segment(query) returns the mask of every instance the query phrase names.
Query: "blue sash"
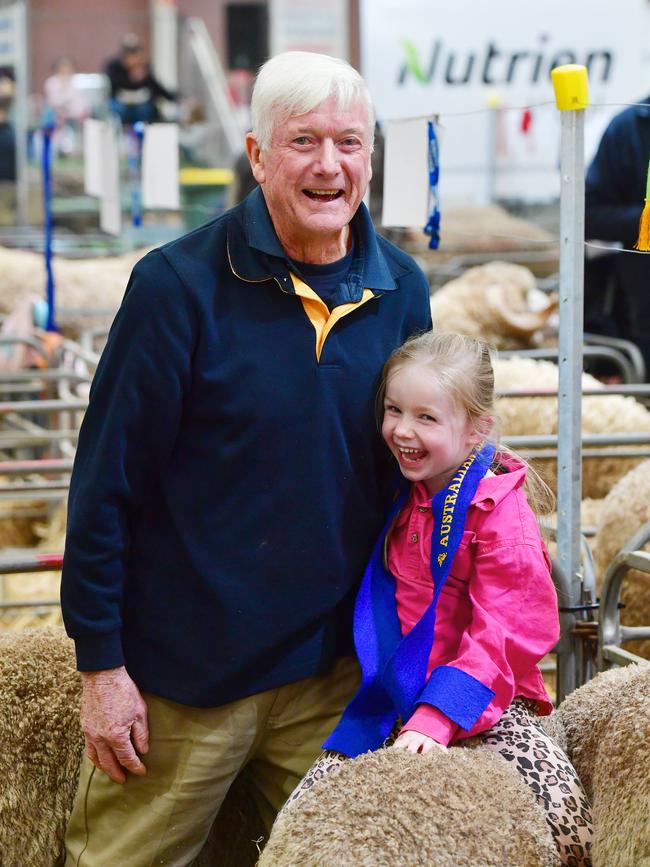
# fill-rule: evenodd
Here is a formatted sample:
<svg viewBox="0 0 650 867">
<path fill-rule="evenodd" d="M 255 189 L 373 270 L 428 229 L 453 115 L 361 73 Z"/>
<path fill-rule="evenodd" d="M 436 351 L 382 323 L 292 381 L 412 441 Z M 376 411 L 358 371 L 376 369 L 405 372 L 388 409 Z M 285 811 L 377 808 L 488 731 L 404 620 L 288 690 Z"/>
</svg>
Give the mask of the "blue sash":
<svg viewBox="0 0 650 867">
<path fill-rule="evenodd" d="M 434 589 L 432 601 L 420 619 L 406 635 L 402 638 L 395 597 L 395 579 L 384 564 L 384 547 L 386 536 L 395 518 L 407 499 L 407 490 L 394 503 L 385 526 L 374 548 L 357 597 L 354 615 L 354 639 L 362 674 L 361 686 L 345 710 L 339 723 L 323 746 L 352 757 L 378 748 L 389 734 L 399 714 L 406 721 L 420 702 L 433 703 L 464 729 L 471 728 L 494 695 L 491 689 L 460 670 L 445 666 L 434 669 L 427 684 L 426 673 L 434 636 L 436 606 L 464 530 L 467 511 L 479 483 L 489 468 L 495 451 L 493 444 L 486 444 L 480 452 L 473 452 L 457 470 L 448 486 L 432 498 L 433 528 L 431 548 L 431 572 Z"/>
</svg>

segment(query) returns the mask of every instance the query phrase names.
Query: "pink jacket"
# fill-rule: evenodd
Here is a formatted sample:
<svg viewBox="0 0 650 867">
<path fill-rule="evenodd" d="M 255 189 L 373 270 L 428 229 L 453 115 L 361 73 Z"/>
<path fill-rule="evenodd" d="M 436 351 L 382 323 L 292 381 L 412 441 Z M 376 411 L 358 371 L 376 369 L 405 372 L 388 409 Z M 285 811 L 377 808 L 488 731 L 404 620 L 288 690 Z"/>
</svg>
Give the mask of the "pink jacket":
<svg viewBox="0 0 650 867">
<path fill-rule="evenodd" d="M 559 636 L 557 600 L 550 572 L 551 564 L 534 515 L 522 489 L 526 474 L 526 466 L 513 459 L 505 473 L 482 478 L 468 510 L 464 533 L 449 575 L 438 600 L 434 638 L 426 676 L 436 667 L 446 665 L 460 669 L 492 689 L 496 693 L 471 730 L 465 731 L 432 705 L 420 704 L 403 729 L 417 731 L 445 744 L 480 733 L 495 724 L 516 695 L 536 700 L 541 714 L 551 713 L 552 707 L 537 662 L 553 648 Z M 403 636 L 420 618 L 432 599 L 433 585 L 429 566 L 432 526 L 430 500 L 423 483 L 415 484 L 390 533 L 386 563 L 395 577 L 397 609 Z"/>
</svg>

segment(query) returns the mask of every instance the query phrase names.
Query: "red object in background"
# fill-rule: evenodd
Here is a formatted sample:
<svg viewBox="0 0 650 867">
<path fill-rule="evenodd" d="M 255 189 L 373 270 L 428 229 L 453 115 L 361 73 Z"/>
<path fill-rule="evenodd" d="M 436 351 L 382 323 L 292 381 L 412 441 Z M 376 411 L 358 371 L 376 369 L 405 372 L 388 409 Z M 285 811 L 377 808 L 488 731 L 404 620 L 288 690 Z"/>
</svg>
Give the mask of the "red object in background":
<svg viewBox="0 0 650 867">
<path fill-rule="evenodd" d="M 523 134 L 528 134 L 530 131 L 532 126 L 533 116 L 531 109 L 525 108 L 522 113 L 521 120 L 520 129 Z"/>
</svg>

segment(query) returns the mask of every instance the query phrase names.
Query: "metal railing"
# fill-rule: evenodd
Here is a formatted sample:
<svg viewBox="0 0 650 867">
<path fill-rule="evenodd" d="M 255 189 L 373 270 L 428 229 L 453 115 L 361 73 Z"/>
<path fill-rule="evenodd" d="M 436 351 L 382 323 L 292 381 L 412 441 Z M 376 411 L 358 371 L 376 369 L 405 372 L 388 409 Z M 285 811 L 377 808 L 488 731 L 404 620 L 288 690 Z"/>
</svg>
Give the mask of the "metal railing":
<svg viewBox="0 0 650 867">
<path fill-rule="evenodd" d="M 598 622 L 598 665 L 600 670 L 617 665 L 640 664 L 650 665 L 649 661 L 638 655 L 621 647 L 627 640 L 650 639 L 650 626 L 623 626 L 620 621 L 620 599 L 623 582 L 627 573 L 634 569 L 646 574 L 650 584 L 650 553 L 642 550 L 643 546 L 650 540 L 650 521 L 641 527 L 629 540 L 614 558 L 604 575 L 600 600 Z"/>
</svg>

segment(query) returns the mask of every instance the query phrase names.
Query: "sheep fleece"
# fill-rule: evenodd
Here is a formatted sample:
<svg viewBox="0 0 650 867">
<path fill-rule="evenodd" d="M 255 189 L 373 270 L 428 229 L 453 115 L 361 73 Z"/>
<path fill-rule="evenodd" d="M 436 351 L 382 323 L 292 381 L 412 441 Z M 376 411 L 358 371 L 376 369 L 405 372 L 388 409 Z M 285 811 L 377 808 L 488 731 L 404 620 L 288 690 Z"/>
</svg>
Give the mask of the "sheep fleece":
<svg viewBox="0 0 650 867">
<path fill-rule="evenodd" d="M 30 630 L 0 634 L 0 682 L 2 690 L 2 707 L 0 718 L 0 862 L 5 867 L 50 867 L 61 845 L 65 826 L 75 793 L 83 741 L 78 719 L 81 684 L 75 669 L 73 646 L 60 628 Z"/>
<path fill-rule="evenodd" d="M 325 779 L 276 822 L 258 867 L 330 867 L 334 864 L 344 864 L 348 867 L 405 867 L 409 865 L 435 865 L 441 867 L 550 867 L 558 864 L 557 853 L 543 813 L 520 778 L 498 757 L 483 749 L 452 748 L 446 752 L 422 756 L 391 748 L 367 754 L 345 763 L 339 772 Z"/>
<path fill-rule="evenodd" d="M 632 666 L 603 672 L 567 697 L 555 714 L 565 730 L 569 755 L 592 803 L 594 830 L 592 857 L 594 867 L 650 867 L 650 665 Z"/>
</svg>

